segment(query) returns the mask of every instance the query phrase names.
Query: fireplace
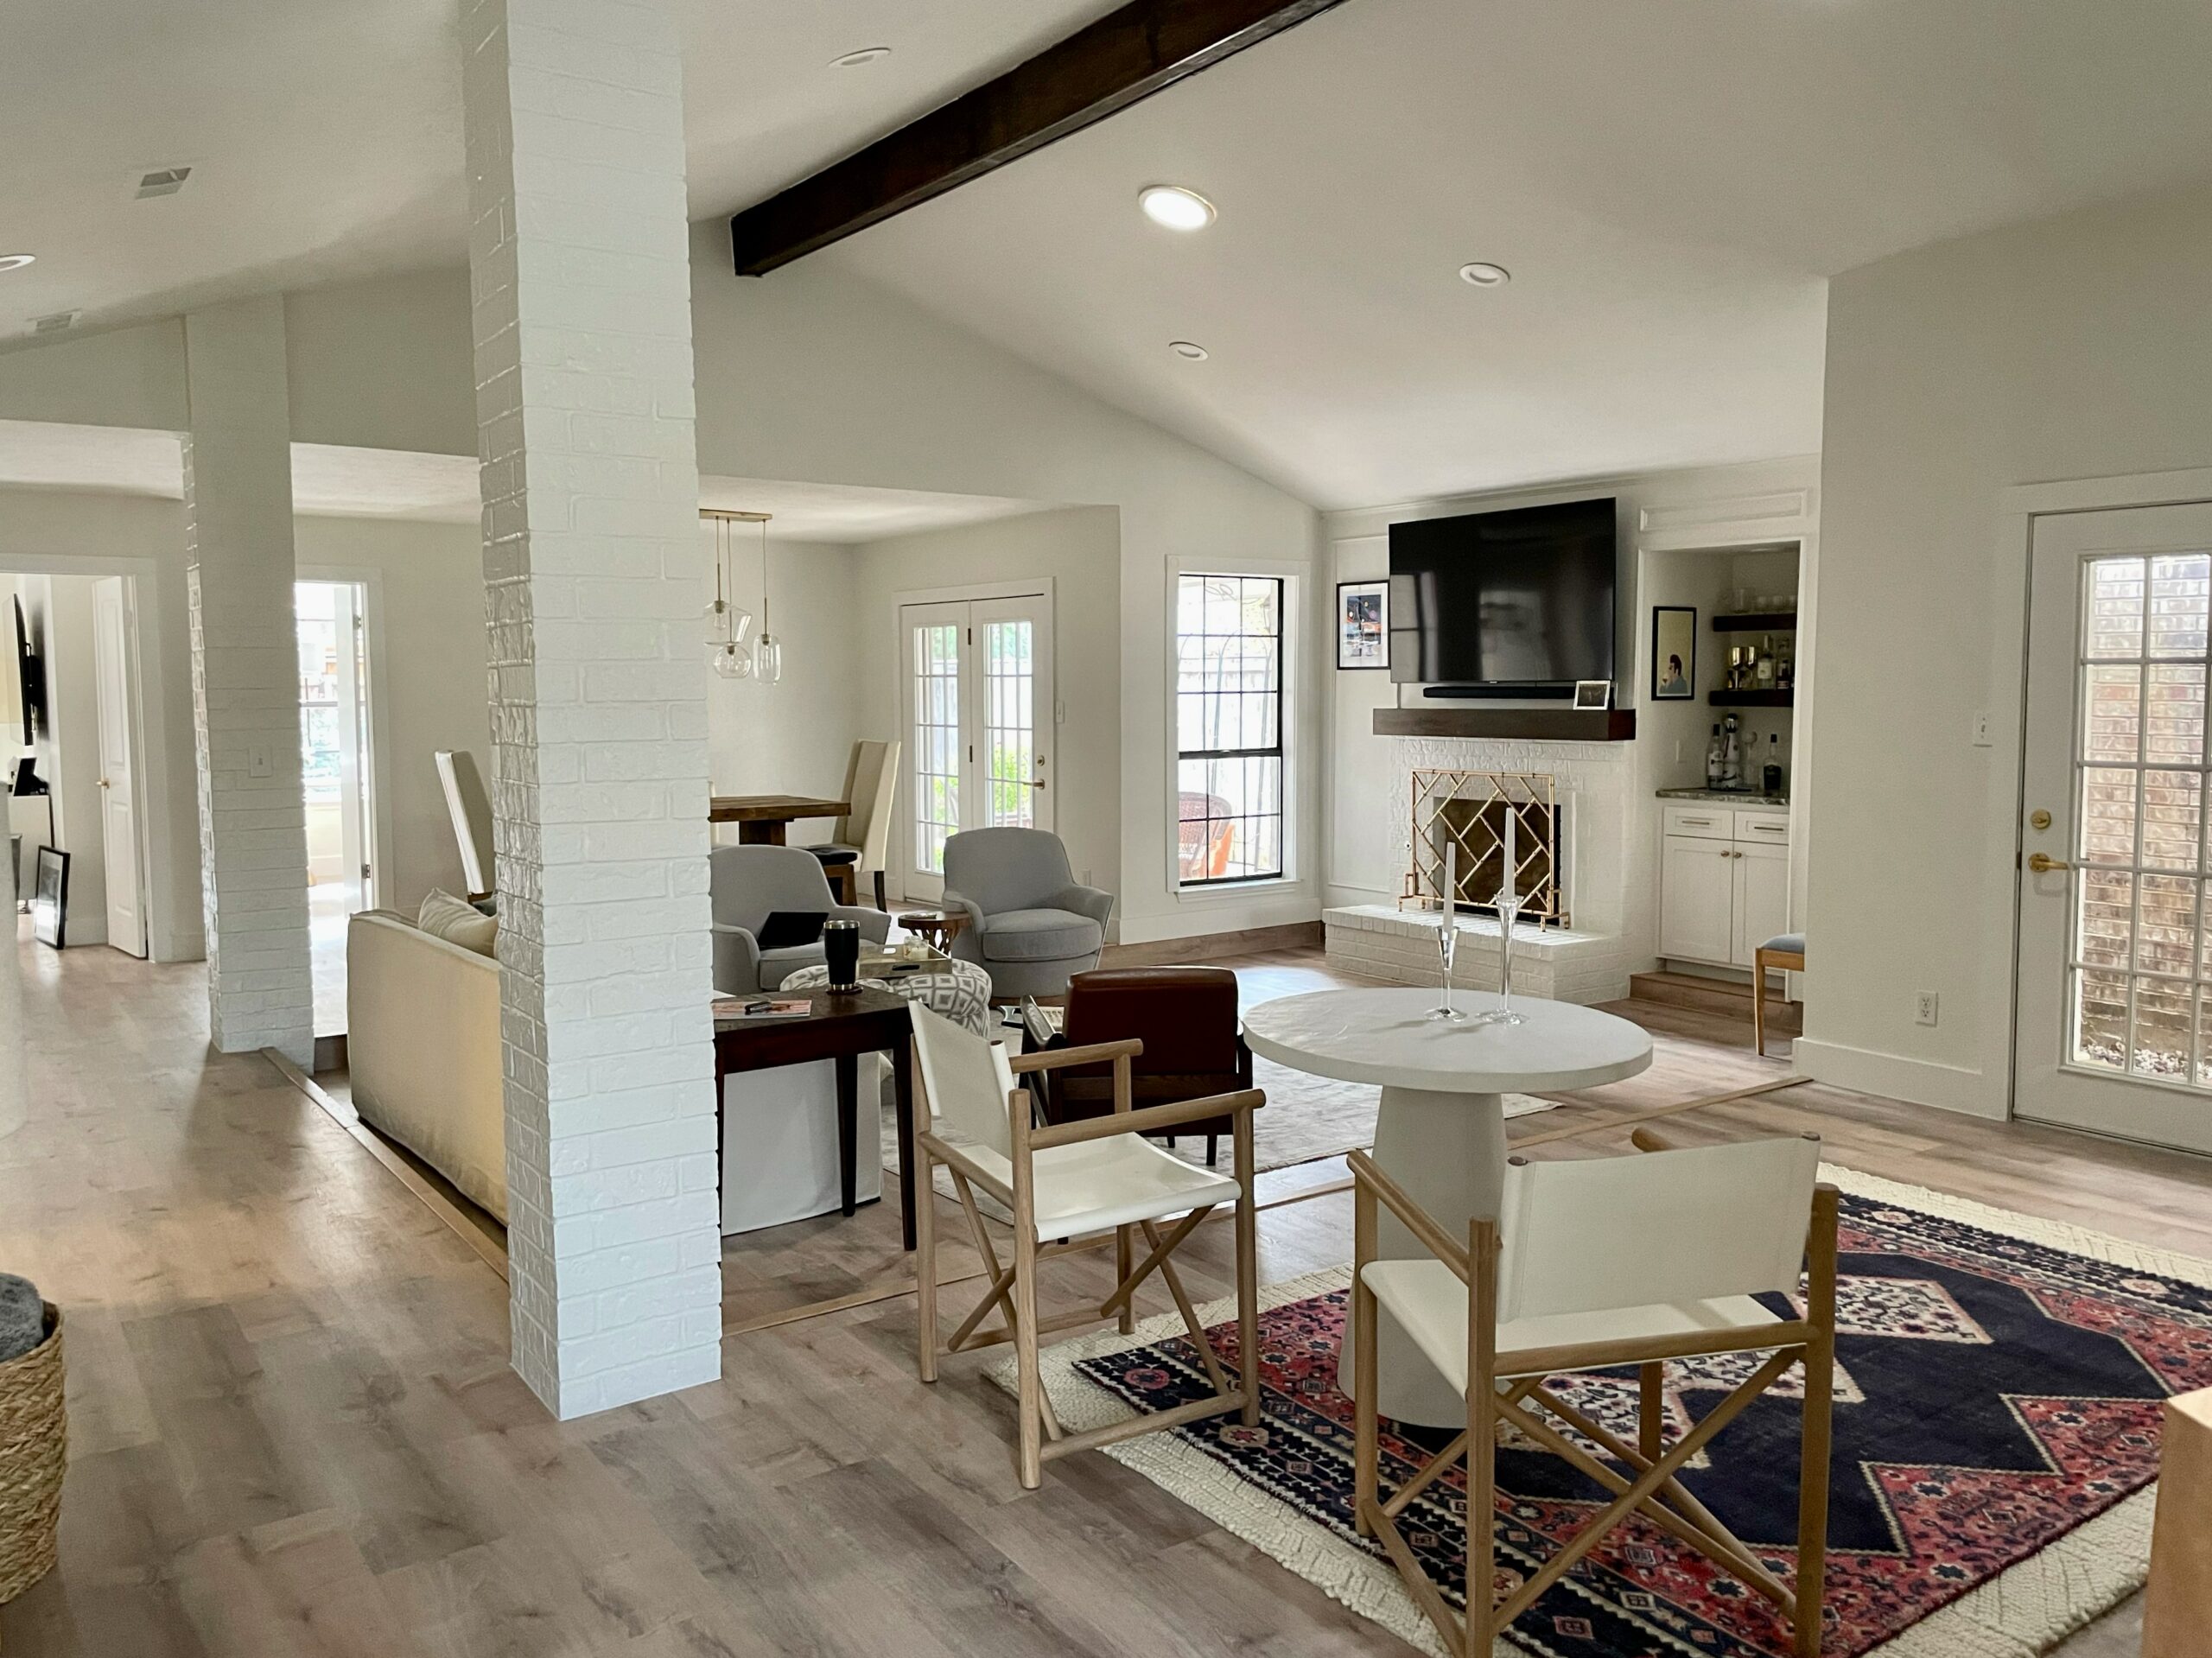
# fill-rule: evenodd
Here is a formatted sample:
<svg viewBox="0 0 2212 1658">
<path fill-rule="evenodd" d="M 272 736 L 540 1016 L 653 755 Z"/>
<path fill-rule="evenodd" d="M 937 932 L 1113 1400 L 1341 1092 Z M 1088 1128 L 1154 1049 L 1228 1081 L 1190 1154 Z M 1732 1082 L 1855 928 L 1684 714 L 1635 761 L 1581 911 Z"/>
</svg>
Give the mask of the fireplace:
<svg viewBox="0 0 2212 1658">
<path fill-rule="evenodd" d="M 1412 773 L 1412 862 L 1400 907 L 1441 908 L 1448 900 L 1457 912 L 1493 915 L 1504 878 L 1504 839 L 1509 815 L 1514 825 L 1516 890 L 1522 920 L 1562 928 L 1569 923 L 1565 873 L 1565 816 L 1554 776 L 1539 773 L 1417 770 Z M 1456 890 L 1447 899 L 1445 892 L 1446 848 L 1452 854 Z"/>
</svg>

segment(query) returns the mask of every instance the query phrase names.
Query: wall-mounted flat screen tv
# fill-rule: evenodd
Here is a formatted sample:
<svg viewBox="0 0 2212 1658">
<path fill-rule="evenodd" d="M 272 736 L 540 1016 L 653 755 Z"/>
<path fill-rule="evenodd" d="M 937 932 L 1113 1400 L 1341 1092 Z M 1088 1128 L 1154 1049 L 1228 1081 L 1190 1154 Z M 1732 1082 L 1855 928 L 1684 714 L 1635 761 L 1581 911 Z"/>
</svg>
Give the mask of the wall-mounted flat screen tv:
<svg viewBox="0 0 2212 1658">
<path fill-rule="evenodd" d="M 1615 679 L 1616 502 L 1605 498 L 1558 505 L 1393 524 L 1389 530 L 1389 638 L 1391 677 L 1396 682 L 1464 688 L 1466 694 L 1501 696 L 1570 694 L 1576 681 Z"/>
</svg>

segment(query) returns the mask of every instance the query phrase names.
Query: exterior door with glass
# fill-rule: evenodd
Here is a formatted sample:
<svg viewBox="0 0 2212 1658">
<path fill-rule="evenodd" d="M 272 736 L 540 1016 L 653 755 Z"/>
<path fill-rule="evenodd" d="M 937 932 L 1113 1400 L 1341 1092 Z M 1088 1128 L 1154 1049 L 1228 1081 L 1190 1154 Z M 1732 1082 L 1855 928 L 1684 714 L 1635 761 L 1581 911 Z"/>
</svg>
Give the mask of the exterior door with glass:
<svg viewBox="0 0 2212 1658">
<path fill-rule="evenodd" d="M 944 845 L 954 832 L 988 827 L 1054 828 L 1053 790 L 1054 686 L 1051 600 L 1043 594 L 901 606 L 908 789 L 902 831 L 902 890 L 906 899 L 934 901 L 943 895 Z"/>
<path fill-rule="evenodd" d="M 2212 934 L 2207 934 L 2207 669 L 2212 663 L 2212 503 L 2055 514 L 2034 520 L 2022 809 L 2015 1109 L 2020 1117 L 2212 1153 Z"/>
</svg>

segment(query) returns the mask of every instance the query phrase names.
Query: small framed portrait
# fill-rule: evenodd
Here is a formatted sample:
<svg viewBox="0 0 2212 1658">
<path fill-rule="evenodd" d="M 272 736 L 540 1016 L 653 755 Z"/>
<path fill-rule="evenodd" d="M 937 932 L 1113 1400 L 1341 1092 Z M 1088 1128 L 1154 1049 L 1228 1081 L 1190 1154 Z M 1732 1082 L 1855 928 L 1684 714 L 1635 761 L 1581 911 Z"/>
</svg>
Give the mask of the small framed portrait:
<svg viewBox="0 0 2212 1658">
<path fill-rule="evenodd" d="M 42 845 L 36 851 L 36 866 L 31 909 L 35 937 L 42 943 L 59 950 L 65 945 L 66 910 L 71 854 Z"/>
<path fill-rule="evenodd" d="M 1697 609 L 1691 607 L 1654 607 L 1652 625 L 1651 695 L 1654 701 L 1696 699 L 1696 677 Z"/>
<path fill-rule="evenodd" d="M 1611 707 L 1612 682 L 1589 680 L 1576 682 L 1573 702 L 1574 709 L 1604 711 Z"/>
<path fill-rule="evenodd" d="M 1337 666 L 1339 670 L 1385 669 L 1389 664 L 1387 580 L 1339 583 L 1337 587 Z"/>
</svg>

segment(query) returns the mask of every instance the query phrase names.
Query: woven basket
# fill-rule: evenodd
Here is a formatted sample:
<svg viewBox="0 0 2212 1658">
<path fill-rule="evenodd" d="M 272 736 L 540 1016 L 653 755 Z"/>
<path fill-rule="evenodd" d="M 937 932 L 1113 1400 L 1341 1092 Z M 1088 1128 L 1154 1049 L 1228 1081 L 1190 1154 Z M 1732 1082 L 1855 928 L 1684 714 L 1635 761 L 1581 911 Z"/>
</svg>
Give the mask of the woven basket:
<svg viewBox="0 0 2212 1658">
<path fill-rule="evenodd" d="M 56 1562 L 56 1538 L 66 1459 L 62 1322 L 60 1310 L 45 1303 L 48 1335 L 36 1348 L 0 1366 L 0 1604 L 11 1600 L 41 1579 Z"/>
</svg>

